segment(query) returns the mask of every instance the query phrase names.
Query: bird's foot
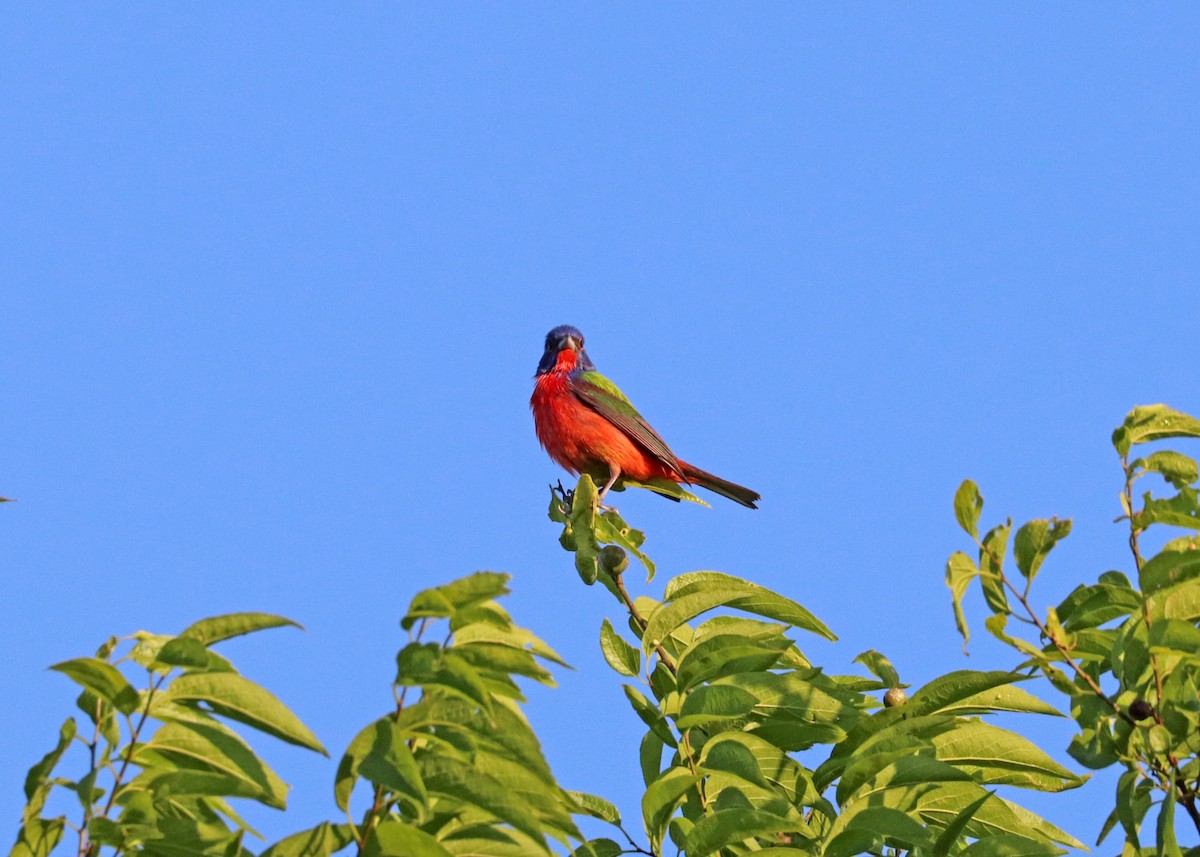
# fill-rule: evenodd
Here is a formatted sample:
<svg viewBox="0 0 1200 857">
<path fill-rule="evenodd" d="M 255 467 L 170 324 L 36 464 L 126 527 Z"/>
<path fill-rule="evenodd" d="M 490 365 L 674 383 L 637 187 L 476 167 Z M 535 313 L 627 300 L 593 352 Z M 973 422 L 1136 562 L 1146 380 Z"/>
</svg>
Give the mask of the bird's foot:
<svg viewBox="0 0 1200 857">
<path fill-rule="evenodd" d="M 562 498 L 559 504 L 559 507 L 563 514 L 569 516 L 571 512 L 573 505 L 575 491 L 564 487 L 560 479 L 556 485 L 551 485 L 550 487 L 553 493 L 557 494 Z"/>
</svg>

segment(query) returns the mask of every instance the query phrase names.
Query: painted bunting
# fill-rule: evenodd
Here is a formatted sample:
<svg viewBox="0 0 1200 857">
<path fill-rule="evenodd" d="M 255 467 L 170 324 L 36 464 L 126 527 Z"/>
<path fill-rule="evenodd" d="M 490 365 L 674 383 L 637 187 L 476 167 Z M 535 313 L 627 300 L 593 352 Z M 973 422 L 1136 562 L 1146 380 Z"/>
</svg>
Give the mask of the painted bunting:
<svg viewBox="0 0 1200 857">
<path fill-rule="evenodd" d="M 531 404 L 538 440 L 554 461 L 573 474 L 587 473 L 599 484 L 604 483 L 599 495 L 601 503 L 609 489 L 620 485 L 622 479 L 634 481 L 678 501 L 665 489 L 681 483 L 700 486 L 753 509 L 761 496 L 756 492 L 713 475 L 679 459 L 614 384 L 598 372 L 584 349 L 584 335 L 575 327 L 564 325 L 553 328 L 546 336 L 544 352 L 538 365 Z"/>
</svg>

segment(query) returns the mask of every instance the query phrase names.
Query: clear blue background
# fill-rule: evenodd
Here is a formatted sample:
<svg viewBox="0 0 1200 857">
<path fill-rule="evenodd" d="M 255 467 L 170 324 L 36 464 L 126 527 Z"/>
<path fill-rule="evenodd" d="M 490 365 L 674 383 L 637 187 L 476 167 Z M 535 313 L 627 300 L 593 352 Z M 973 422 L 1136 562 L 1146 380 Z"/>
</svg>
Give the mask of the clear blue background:
<svg viewBox="0 0 1200 857">
<path fill-rule="evenodd" d="M 283 613 L 306 625 L 226 646 L 245 673 L 278 692 L 335 753 L 332 761 L 263 739 L 256 743 L 295 789 L 290 813 L 250 812 L 270 838 L 337 815 L 330 793 L 336 758 L 357 729 L 388 708 L 400 616 L 413 592 L 484 567 L 513 573 L 511 610 L 575 664 L 556 690 L 532 688 L 529 713 L 562 782 L 611 796 L 638 830 L 637 722 L 597 649 L 599 621 L 621 613 L 603 590 L 582 586 L 545 515 L 547 484 L 561 475 L 536 444 L 527 405 L 544 332 L 560 322 L 583 328 L 593 357 L 684 458 L 763 493 L 757 513 L 719 500 L 711 511 L 626 492 L 618 505 L 647 534 L 663 578 L 634 591 L 655 594 L 669 575 L 706 567 L 748 577 L 803 601 L 843 637 L 836 647 L 801 639 L 810 657 L 842 672 L 861 649 L 881 648 L 914 685 L 953 668 L 1006 668 L 1015 659 L 978 637 L 963 657 L 942 578 L 946 554 L 967 544 L 952 522 L 950 496 L 963 477 L 978 479 L 988 502 L 983 519 L 1073 516 L 1076 530 L 1050 560 L 1034 599 L 1048 605 L 1107 568 L 1131 569 L 1116 502 L 1120 479 L 1108 434 L 1133 404 L 1163 401 L 1200 413 L 1196 360 L 1200 206 L 1200 13 L 1195 6 L 959 5 L 334 4 L 10 5 L 0 11 L 0 348 L 4 369 L 0 471 L 2 550 L 0 814 L 15 833 L 25 769 L 48 748 L 76 693 L 48 664 L 89 652 L 110 633 L 177 631 L 198 617 L 249 608 Z M 1111 776 L 1069 795 L 1019 798 L 1090 844 L 1113 797 Z M 1069 723 L 1014 721 L 1064 760 Z"/>
</svg>

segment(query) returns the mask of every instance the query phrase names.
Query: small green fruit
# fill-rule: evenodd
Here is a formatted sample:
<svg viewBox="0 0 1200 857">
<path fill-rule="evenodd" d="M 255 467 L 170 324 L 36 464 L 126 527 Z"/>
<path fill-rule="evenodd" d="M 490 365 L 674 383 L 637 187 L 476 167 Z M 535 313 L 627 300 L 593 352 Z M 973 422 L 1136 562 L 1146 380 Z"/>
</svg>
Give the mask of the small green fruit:
<svg viewBox="0 0 1200 857">
<path fill-rule="evenodd" d="M 606 545 L 601 550 L 599 554 L 600 565 L 610 576 L 615 577 L 624 572 L 629 564 L 628 556 L 625 550 L 616 545 Z"/>
<path fill-rule="evenodd" d="M 898 687 L 894 687 L 885 692 L 883 699 L 884 706 L 888 708 L 903 706 L 907 701 L 907 695 L 903 688 Z"/>
</svg>

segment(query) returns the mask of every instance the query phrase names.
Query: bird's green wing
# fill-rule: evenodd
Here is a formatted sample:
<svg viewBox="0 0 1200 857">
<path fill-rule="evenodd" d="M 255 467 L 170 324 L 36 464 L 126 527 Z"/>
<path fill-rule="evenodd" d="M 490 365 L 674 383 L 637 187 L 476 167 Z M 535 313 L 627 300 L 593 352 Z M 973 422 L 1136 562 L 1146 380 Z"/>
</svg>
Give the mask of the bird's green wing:
<svg viewBox="0 0 1200 857">
<path fill-rule="evenodd" d="M 680 465 L 675 455 L 659 435 L 646 422 L 616 385 L 596 371 L 587 371 L 571 379 L 569 383 L 572 391 L 581 401 L 611 422 L 631 439 L 673 471 L 680 472 Z"/>
</svg>

